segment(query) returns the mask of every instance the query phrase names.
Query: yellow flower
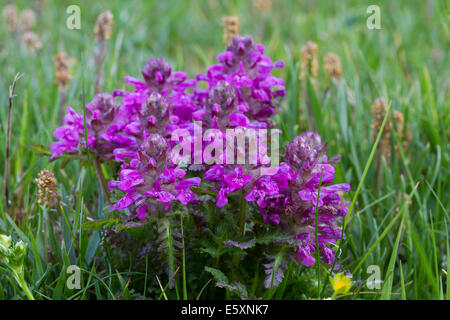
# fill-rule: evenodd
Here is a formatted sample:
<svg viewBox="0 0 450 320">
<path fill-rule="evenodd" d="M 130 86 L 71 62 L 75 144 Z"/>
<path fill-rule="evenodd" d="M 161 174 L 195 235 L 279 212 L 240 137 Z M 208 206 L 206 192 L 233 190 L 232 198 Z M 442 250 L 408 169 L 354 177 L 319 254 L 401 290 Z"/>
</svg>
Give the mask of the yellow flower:
<svg viewBox="0 0 450 320">
<path fill-rule="evenodd" d="M 330 279 L 331 284 L 336 294 L 337 293 L 344 294 L 348 292 L 350 290 L 351 284 L 351 280 L 349 276 L 344 275 L 344 273 L 339 273 L 334 276 L 334 277 Z"/>
</svg>

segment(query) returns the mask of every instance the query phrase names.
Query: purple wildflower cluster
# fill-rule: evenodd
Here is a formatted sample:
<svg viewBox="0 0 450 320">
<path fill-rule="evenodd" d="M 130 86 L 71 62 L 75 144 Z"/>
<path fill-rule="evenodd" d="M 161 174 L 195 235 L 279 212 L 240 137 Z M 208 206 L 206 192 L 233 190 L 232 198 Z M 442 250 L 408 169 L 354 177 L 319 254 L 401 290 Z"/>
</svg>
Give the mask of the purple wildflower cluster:
<svg viewBox="0 0 450 320">
<path fill-rule="evenodd" d="M 110 208 L 120 210 L 130 209 L 138 219 L 145 220 L 164 213 L 176 202 L 186 205 L 198 204 L 205 200 L 191 190 L 191 186 L 207 188 L 217 194 L 215 201 L 217 207 L 225 207 L 233 195 L 241 195 L 259 211 L 265 223 L 277 226 L 293 237 L 291 242 L 296 260 L 307 266 L 315 265 L 315 211 L 318 202 L 318 241 L 322 258 L 330 264 L 334 261 L 335 251 L 332 246 L 340 239 L 340 220 L 347 210 L 342 202 L 341 191 L 349 191 L 349 184 L 330 185 L 334 178 L 336 158 L 327 159 L 326 147 L 319 135 L 313 132 L 305 132 L 290 142 L 282 159 L 272 175 L 263 170 L 268 166 L 266 159 L 240 165 L 220 163 L 210 164 L 201 154 L 202 164 L 195 166 L 181 166 L 172 152 L 175 144 L 172 138 L 177 129 L 184 129 L 188 131 L 215 129 L 224 132 L 229 128 L 254 129 L 273 129 L 277 125 L 270 117 L 276 113 L 276 105 L 285 94 L 284 80 L 271 75 L 274 68 L 283 68 L 283 62 L 272 62 L 270 58 L 264 55 L 264 46 L 253 42 L 252 37 L 234 37 L 224 53 L 217 55 L 218 64 L 210 66 L 205 74 L 200 74 L 194 79 L 188 79 L 184 72 L 173 72 L 164 59 L 149 59 L 142 72 L 143 81 L 130 77 L 126 77 L 126 83 L 135 86 L 133 91 L 115 90 L 112 95 L 107 93 L 99 94 L 86 107 L 86 129 L 83 116 L 69 107 L 64 126 L 56 129 L 54 136 L 58 141 L 52 144 L 53 157 L 66 153 L 77 153 L 86 149 L 86 140 L 90 151 L 103 160 L 113 160 L 121 163 L 120 180 L 109 182 L 110 190 L 117 189 L 124 193 L 123 197 Z M 214 144 L 216 139 L 212 139 L 201 146 L 202 151 Z M 321 174 L 322 182 L 319 198 L 318 191 Z M 263 144 L 257 139 L 258 146 L 264 148 Z M 196 143 L 188 140 L 182 143 L 191 144 Z"/>
</svg>

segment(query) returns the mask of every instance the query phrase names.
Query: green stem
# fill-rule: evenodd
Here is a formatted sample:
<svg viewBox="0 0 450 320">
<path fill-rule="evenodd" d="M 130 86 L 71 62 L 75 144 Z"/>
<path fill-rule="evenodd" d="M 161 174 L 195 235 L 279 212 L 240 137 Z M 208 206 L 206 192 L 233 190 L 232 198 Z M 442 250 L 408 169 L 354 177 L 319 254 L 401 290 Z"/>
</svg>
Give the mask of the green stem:
<svg viewBox="0 0 450 320">
<path fill-rule="evenodd" d="M 391 109 L 391 105 L 390 104 L 388 110 L 386 113 L 380 128 L 378 132 L 377 137 L 373 145 L 360 180 L 358 186 L 354 195 L 350 206 L 347 213 L 343 217 L 343 225 L 341 230 L 341 234 L 339 242 L 339 246 L 337 251 L 339 255 L 342 250 L 343 244 L 343 238 L 345 230 L 346 230 L 347 224 L 351 216 L 352 211 L 354 207 L 358 196 L 364 182 L 370 166 L 372 162 L 384 129 L 384 127 Z M 336 263 L 338 259 L 335 258 L 331 267 L 329 274 L 333 273 Z M 325 289 L 325 284 L 322 291 L 322 295 Z M 353 269 L 353 274 L 357 273 Z M 403 151 L 400 149 L 401 155 Z"/>
<path fill-rule="evenodd" d="M 246 211 L 246 205 L 247 203 L 244 196 L 244 193 L 241 194 L 240 211 L 240 223 L 239 234 L 242 236 L 244 236 L 245 229 Z"/>
<path fill-rule="evenodd" d="M 98 157 L 99 156 L 95 156 L 94 163 L 94 167 L 98 178 L 100 182 L 103 193 L 109 204 L 110 202 L 110 197 L 108 188 L 107 183 L 102 170 L 100 161 Z"/>
</svg>

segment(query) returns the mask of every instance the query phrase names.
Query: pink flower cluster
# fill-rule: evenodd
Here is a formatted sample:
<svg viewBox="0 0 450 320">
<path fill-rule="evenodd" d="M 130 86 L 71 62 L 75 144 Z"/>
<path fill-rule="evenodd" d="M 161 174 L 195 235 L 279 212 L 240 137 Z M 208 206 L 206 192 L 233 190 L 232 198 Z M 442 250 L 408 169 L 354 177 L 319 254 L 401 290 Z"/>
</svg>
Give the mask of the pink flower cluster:
<svg viewBox="0 0 450 320">
<path fill-rule="evenodd" d="M 178 129 L 185 129 L 192 133 L 200 122 L 203 130 L 216 129 L 223 132 L 231 128 L 275 129 L 276 124 L 271 118 L 276 112 L 276 105 L 285 94 L 284 80 L 271 75 L 274 68 L 283 68 L 283 62 L 272 62 L 268 56 L 264 56 L 264 46 L 253 42 L 252 37 L 234 37 L 224 53 L 217 55 L 218 64 L 210 66 L 205 74 L 200 74 L 194 79 L 188 79 L 184 72 L 173 72 L 164 59 L 149 59 L 142 72 L 143 82 L 128 76 L 125 83 L 135 86 L 133 91 L 115 90 L 112 95 L 105 93 L 97 95 L 86 107 L 86 120 L 69 106 L 64 125 L 56 130 L 54 136 L 58 141 L 52 144 L 53 157 L 66 153 L 77 153 L 86 149 L 86 140 L 90 151 L 103 160 L 113 160 L 121 163 L 120 180 L 109 182 L 109 188 L 121 190 L 124 196 L 111 207 L 118 210 L 131 209 L 139 220 L 149 219 L 170 209 L 172 203 L 178 202 L 184 205 L 197 204 L 205 200 L 192 191 L 193 186 L 210 190 L 215 194 L 215 202 L 218 207 L 224 207 L 234 195 L 244 196 L 247 202 L 259 210 L 264 222 L 277 226 L 291 235 L 296 259 L 308 267 L 315 263 L 315 215 L 317 202 L 319 211 L 318 238 L 321 256 L 328 263 L 333 263 L 335 254 L 334 245 L 340 238 L 339 221 L 346 212 L 340 192 L 350 190 L 347 184 L 330 185 L 334 178 L 336 158 L 327 159 L 325 145 L 319 135 L 313 132 L 305 132 L 290 142 L 274 174 L 264 174 L 263 169 L 268 166 L 261 161 L 252 164 L 207 164 L 206 159 L 199 165 L 181 166 L 171 154 L 174 144 L 172 134 Z M 322 183 L 319 197 L 318 191 L 321 174 Z M 208 148 L 208 143 L 201 148 Z"/>
</svg>

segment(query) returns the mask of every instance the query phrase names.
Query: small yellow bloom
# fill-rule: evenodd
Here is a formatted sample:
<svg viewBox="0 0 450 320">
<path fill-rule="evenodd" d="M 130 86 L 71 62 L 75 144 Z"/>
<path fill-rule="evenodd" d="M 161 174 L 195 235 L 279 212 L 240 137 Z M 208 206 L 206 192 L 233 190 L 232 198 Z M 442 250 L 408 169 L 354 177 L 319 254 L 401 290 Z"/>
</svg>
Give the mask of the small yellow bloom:
<svg viewBox="0 0 450 320">
<path fill-rule="evenodd" d="M 339 273 L 334 276 L 334 277 L 330 279 L 331 284 L 336 294 L 337 293 L 344 294 L 348 292 L 350 290 L 351 284 L 351 280 L 349 276 L 344 275 L 344 273 Z"/>
</svg>

